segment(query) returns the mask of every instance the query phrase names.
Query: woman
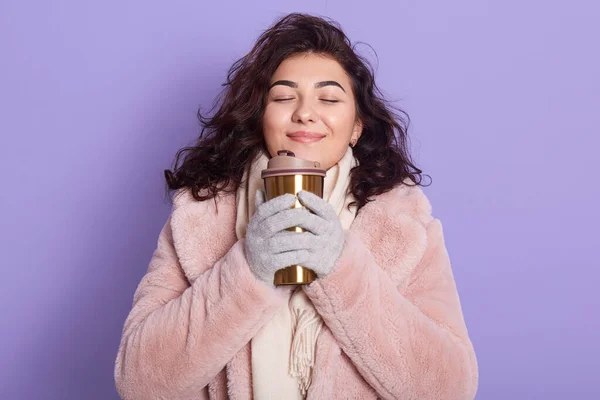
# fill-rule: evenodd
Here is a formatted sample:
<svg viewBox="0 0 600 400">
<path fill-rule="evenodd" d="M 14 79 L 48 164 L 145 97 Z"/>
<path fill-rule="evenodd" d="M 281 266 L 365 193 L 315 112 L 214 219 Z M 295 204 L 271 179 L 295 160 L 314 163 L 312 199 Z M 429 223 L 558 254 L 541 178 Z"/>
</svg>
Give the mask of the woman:
<svg viewBox="0 0 600 400">
<path fill-rule="evenodd" d="M 291 13 L 262 34 L 249 54 L 233 64 L 220 104 L 212 118 L 199 117 L 205 126 L 196 146 L 180 150 L 175 161 L 175 172 L 165 171 L 169 189 L 176 190 L 172 212 L 161 233 L 147 272 L 135 292 L 132 311 L 126 320 L 115 368 L 116 386 L 124 399 L 348 399 L 473 399 L 478 385 L 478 366 L 463 317 L 439 220 L 432 217 L 429 203 L 419 186 L 422 172 L 409 160 L 406 130 L 378 93 L 371 69 L 353 50 L 346 36 L 335 24 L 312 16 Z M 282 149 L 291 150 L 300 158 L 318 161 L 327 172 L 323 199 L 302 190 L 297 198 L 306 208 L 292 208 L 297 197 L 288 194 L 265 202 L 260 173 L 269 159 Z M 273 272 L 293 263 L 311 267 L 318 276 L 312 284 L 294 287 L 274 287 Z M 285 230 L 295 225 L 307 229 L 303 234 Z M 186 157 L 177 168 L 182 153 Z"/>
</svg>

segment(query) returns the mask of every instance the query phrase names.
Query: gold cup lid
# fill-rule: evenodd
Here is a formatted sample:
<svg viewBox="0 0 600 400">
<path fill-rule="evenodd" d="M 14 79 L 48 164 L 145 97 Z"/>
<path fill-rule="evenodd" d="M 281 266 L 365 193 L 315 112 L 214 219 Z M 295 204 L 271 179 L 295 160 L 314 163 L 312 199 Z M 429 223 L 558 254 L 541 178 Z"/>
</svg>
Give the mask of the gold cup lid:
<svg viewBox="0 0 600 400">
<path fill-rule="evenodd" d="M 266 169 L 261 172 L 261 178 L 265 178 L 274 176 L 297 175 L 319 175 L 325 177 L 326 175 L 326 171 L 320 167 L 320 163 L 316 161 L 312 161 L 296 158 L 294 153 L 288 150 L 279 150 L 276 157 L 272 157 L 269 161 Z"/>
</svg>

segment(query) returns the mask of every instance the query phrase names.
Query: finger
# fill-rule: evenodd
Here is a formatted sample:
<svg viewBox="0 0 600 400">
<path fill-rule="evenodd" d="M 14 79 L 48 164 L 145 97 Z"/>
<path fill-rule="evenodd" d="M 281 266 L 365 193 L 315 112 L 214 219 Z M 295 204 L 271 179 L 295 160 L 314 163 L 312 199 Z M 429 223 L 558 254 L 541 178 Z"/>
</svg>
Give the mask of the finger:
<svg viewBox="0 0 600 400">
<path fill-rule="evenodd" d="M 272 254 L 273 266 L 277 269 L 279 269 L 299 264 L 301 265 L 307 261 L 308 261 L 310 255 L 307 250 L 296 250 L 273 255 Z"/>
<path fill-rule="evenodd" d="M 256 212 L 253 218 L 257 223 L 261 223 L 263 221 L 267 218 L 279 212 L 284 210 L 289 209 L 295 204 L 296 198 L 294 195 L 288 193 L 276 197 L 260 205 L 256 210 Z"/>
<path fill-rule="evenodd" d="M 308 231 L 315 235 L 324 235 L 330 227 L 330 222 L 315 214 L 308 213 L 308 215 L 301 221 L 296 225 L 295 225 Z"/>
<path fill-rule="evenodd" d="M 304 232 L 300 233 L 284 231 L 284 235 L 277 234 L 267 240 L 267 247 L 277 254 L 290 251 L 304 249 L 308 250 L 316 247 L 318 243 L 318 237 L 309 232 Z M 286 234 L 291 232 L 291 235 Z"/>
<path fill-rule="evenodd" d="M 261 205 L 266 202 L 266 195 L 264 191 L 264 190 L 259 189 L 256 191 L 255 198 L 255 207 L 257 208 Z"/>
<path fill-rule="evenodd" d="M 327 220 L 332 220 L 339 217 L 337 215 L 329 203 L 320 197 L 311 192 L 305 190 L 301 190 L 297 195 L 299 200 L 301 204 L 309 209 L 321 217 Z"/>
<path fill-rule="evenodd" d="M 260 227 L 263 237 L 270 237 L 289 228 L 297 226 L 303 222 L 311 215 L 309 211 L 303 208 L 293 208 L 291 209 L 285 210 L 278 212 L 278 213 L 267 218 L 261 222 Z"/>
</svg>

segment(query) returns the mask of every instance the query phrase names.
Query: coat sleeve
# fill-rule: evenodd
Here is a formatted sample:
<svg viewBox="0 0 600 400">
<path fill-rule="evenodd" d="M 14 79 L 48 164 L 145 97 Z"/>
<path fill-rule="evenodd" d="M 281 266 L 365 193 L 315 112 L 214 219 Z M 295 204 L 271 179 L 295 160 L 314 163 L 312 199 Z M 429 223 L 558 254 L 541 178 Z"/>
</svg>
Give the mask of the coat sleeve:
<svg viewBox="0 0 600 400">
<path fill-rule="evenodd" d="M 207 384 L 224 368 L 226 364 L 256 333 L 282 303 L 282 294 L 255 278 L 248 266 L 243 251 L 243 243 L 239 241 L 211 268 L 198 277 L 191 285 L 184 275 L 175 250 L 169 218 L 159 236 L 157 246 L 152 256 L 147 272 L 139 284 L 134 295 L 132 308 L 125 322 L 115 365 L 115 381 L 118 393 L 126 400 L 141 399 L 171 399 L 196 398 Z"/>
<path fill-rule="evenodd" d="M 307 294 L 331 331 L 340 347 L 348 356 L 364 379 L 385 399 L 452 400 L 474 400 L 478 384 L 478 367 L 473 347 L 466 328 L 448 254 L 444 242 L 441 223 L 434 218 L 427 226 L 427 247 L 423 257 L 413 271 L 405 290 L 401 290 L 390 280 L 389 275 L 376 264 L 373 256 L 356 234 L 348 231 L 344 249 L 333 272 L 325 278 L 317 280 L 305 288 Z"/>
</svg>

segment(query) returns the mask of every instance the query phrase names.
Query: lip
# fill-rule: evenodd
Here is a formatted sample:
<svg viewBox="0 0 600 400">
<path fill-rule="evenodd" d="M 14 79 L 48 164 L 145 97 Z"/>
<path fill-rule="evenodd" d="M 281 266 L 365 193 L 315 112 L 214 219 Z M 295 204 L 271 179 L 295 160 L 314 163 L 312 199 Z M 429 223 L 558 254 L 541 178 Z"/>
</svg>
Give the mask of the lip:
<svg viewBox="0 0 600 400">
<path fill-rule="evenodd" d="M 314 132 L 304 131 L 295 131 L 297 132 L 288 133 L 287 135 L 290 139 L 298 142 L 307 143 L 315 142 L 319 141 L 325 137 L 326 135 Z"/>
</svg>

